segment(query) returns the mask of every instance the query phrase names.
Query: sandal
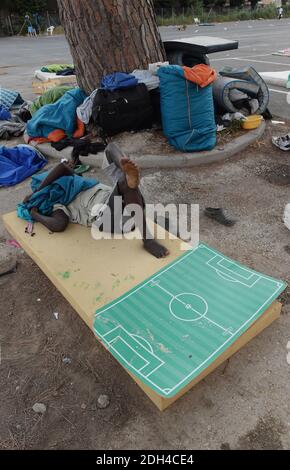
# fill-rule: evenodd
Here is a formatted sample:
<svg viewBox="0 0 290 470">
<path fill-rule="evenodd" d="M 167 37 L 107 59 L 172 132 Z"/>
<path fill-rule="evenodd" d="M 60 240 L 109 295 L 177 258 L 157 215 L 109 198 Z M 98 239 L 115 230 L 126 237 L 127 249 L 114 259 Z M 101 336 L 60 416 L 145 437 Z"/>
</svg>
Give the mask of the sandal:
<svg viewBox="0 0 290 470">
<path fill-rule="evenodd" d="M 89 171 L 90 167 L 91 166 L 87 165 L 82 164 L 80 165 L 75 166 L 74 171 L 75 174 L 80 175 L 81 175 L 86 172 Z"/>
<path fill-rule="evenodd" d="M 227 217 L 224 213 L 222 208 L 211 208 L 209 207 L 204 210 L 204 215 L 212 219 L 225 226 L 231 226 L 235 225 L 236 221 Z"/>
</svg>

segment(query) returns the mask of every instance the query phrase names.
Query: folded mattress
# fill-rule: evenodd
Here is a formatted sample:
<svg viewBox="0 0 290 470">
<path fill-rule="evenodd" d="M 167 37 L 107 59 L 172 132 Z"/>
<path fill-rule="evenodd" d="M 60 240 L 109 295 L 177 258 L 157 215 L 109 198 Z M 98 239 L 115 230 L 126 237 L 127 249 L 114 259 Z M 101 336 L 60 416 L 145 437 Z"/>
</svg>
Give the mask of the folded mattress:
<svg viewBox="0 0 290 470">
<path fill-rule="evenodd" d="M 239 109 L 235 107 L 235 101 L 232 100 L 231 95 L 232 90 L 238 90 L 244 93 L 249 96 L 256 97 L 259 91 L 259 87 L 256 83 L 252 82 L 248 82 L 244 80 L 239 80 L 226 77 L 219 76 L 214 83 L 213 88 L 213 92 L 215 104 L 221 109 L 234 113 L 239 111 Z"/>
<path fill-rule="evenodd" d="M 259 106 L 255 114 L 263 114 L 267 109 L 269 102 L 269 91 L 267 85 L 263 79 L 253 67 L 247 67 L 236 69 L 230 67 L 226 67 L 221 71 L 219 72 L 220 76 L 214 83 L 213 91 L 215 103 L 219 107 L 228 112 L 237 112 L 240 110 L 235 107 L 234 103 L 230 98 L 230 91 L 234 89 L 247 93 L 250 98 L 257 98 Z"/>
</svg>

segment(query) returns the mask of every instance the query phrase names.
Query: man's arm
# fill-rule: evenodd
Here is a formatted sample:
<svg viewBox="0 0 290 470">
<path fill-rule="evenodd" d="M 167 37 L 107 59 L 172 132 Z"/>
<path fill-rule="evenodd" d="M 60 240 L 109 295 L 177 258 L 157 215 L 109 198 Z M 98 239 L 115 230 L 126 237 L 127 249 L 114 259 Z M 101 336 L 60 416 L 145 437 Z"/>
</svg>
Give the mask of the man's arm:
<svg viewBox="0 0 290 470">
<path fill-rule="evenodd" d="M 37 191 L 39 191 L 61 177 L 66 176 L 73 176 L 74 174 L 73 170 L 72 170 L 68 164 L 64 163 L 60 163 L 54 168 L 51 171 L 47 176 L 42 182 Z"/>
<path fill-rule="evenodd" d="M 61 177 L 66 176 L 71 176 L 75 175 L 71 167 L 66 163 L 61 163 L 54 167 L 44 180 L 42 182 L 35 192 L 39 191 L 52 183 Z M 26 196 L 23 202 L 28 202 L 28 201 L 33 193 L 27 196 Z"/>
<path fill-rule="evenodd" d="M 52 232 L 63 232 L 66 228 L 69 222 L 69 217 L 60 209 L 53 212 L 52 216 L 45 216 L 39 213 L 36 207 L 33 207 L 30 212 L 31 215 L 33 219 L 37 222 L 39 222 L 47 228 Z"/>
</svg>

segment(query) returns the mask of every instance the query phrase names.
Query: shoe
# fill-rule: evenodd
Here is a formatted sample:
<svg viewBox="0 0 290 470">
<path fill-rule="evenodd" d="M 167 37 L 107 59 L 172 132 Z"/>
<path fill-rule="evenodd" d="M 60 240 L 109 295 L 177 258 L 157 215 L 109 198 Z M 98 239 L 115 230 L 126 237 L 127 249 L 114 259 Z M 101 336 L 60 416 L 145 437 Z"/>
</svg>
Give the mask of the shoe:
<svg viewBox="0 0 290 470">
<path fill-rule="evenodd" d="M 290 134 L 286 134 L 285 136 L 276 137 L 272 137 L 272 143 L 281 150 L 285 151 L 289 151 L 290 149 Z"/>
<path fill-rule="evenodd" d="M 231 226 L 235 225 L 236 221 L 227 217 L 224 213 L 223 209 L 221 208 L 206 208 L 204 211 L 204 215 L 212 219 L 225 226 Z"/>
</svg>

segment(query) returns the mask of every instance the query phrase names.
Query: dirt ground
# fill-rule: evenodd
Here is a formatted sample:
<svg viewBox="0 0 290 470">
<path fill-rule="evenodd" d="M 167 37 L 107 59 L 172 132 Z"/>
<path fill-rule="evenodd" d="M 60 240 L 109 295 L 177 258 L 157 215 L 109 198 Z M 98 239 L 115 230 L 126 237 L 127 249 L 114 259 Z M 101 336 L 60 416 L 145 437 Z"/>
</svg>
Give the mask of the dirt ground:
<svg viewBox="0 0 290 470">
<path fill-rule="evenodd" d="M 74 310 L 27 255 L 17 248 L 18 264 L 16 272 L 0 278 L 1 305 L 0 326 L 1 355 L 0 376 L 0 449 L 290 449 L 289 385 L 290 367 L 287 363 L 287 344 L 290 340 L 289 293 L 283 294 L 283 316 L 265 331 L 166 411 L 160 413 L 120 366 L 98 343 Z M 290 197 L 290 155 L 274 148 L 270 142 L 270 135 L 286 132 L 288 125 L 279 127 L 269 124 L 264 137 L 241 154 L 226 162 L 191 169 L 142 171 L 142 188 L 148 202 L 201 204 L 200 238 L 231 257 L 267 274 L 290 281 L 289 267 L 290 255 L 286 248 L 290 243 L 290 234 L 282 222 L 283 209 Z M 0 190 L 1 213 L 14 209 L 16 204 L 28 191 L 28 181 L 13 188 Z M 234 227 L 226 228 L 202 216 L 202 210 L 207 206 L 221 206 L 238 221 Z M 110 403 L 104 410 L 98 407 L 97 400 L 100 394 L 109 395 Z M 41 416 L 31 409 L 36 402 L 45 404 L 46 412 Z M 4 242 L 9 236 L 0 224 L 0 241 Z"/>
</svg>

